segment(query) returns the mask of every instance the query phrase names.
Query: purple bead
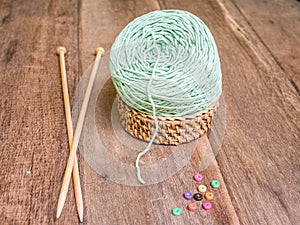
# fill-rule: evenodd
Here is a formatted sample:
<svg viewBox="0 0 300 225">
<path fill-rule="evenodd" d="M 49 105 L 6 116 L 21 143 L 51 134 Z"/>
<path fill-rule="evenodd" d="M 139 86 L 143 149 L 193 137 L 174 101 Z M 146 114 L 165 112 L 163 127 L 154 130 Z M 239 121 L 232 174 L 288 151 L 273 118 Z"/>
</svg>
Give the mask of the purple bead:
<svg viewBox="0 0 300 225">
<path fill-rule="evenodd" d="M 190 192 L 185 192 L 184 194 L 184 198 L 188 200 L 192 199 L 193 198 L 193 194 Z"/>
</svg>

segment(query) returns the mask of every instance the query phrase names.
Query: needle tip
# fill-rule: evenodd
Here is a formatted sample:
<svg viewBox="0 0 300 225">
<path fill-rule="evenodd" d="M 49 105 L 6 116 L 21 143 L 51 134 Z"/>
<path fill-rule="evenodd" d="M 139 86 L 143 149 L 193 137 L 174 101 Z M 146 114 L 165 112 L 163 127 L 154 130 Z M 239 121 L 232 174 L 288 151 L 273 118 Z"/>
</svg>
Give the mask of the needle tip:
<svg viewBox="0 0 300 225">
<path fill-rule="evenodd" d="M 58 205 L 56 215 L 56 219 L 59 219 L 62 211 L 62 209 L 61 205 Z"/>
<path fill-rule="evenodd" d="M 83 215 L 80 214 L 79 217 L 80 222 L 82 223 L 83 221 Z"/>
</svg>

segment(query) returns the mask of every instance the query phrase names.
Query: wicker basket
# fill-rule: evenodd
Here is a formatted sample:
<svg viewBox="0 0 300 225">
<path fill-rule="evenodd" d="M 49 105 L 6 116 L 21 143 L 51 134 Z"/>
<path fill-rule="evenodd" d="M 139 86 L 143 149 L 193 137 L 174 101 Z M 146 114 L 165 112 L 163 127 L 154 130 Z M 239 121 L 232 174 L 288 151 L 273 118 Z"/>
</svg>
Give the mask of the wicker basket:
<svg viewBox="0 0 300 225">
<path fill-rule="evenodd" d="M 154 143 L 158 144 L 171 145 L 177 145 L 195 140 L 204 135 L 208 131 L 211 126 L 212 120 L 215 114 L 218 107 L 218 101 L 211 105 L 206 109 L 199 112 L 195 114 L 178 117 L 179 116 L 157 116 L 158 121 L 159 125 L 158 133 L 154 142 Z M 151 115 L 136 111 L 135 109 L 130 107 L 124 103 L 119 96 L 117 96 L 118 102 L 118 106 L 120 117 L 120 121 L 123 128 L 129 133 L 133 136 L 139 139 L 149 142 L 153 132 L 155 128 L 155 123 L 152 115 Z"/>
</svg>

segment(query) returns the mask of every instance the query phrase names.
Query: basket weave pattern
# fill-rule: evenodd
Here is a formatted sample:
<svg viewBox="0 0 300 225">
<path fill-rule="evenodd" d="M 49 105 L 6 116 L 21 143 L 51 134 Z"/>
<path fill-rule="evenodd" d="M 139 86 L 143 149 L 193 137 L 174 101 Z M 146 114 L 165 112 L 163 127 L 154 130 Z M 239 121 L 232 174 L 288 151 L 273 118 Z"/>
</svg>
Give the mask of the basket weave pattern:
<svg viewBox="0 0 300 225">
<path fill-rule="evenodd" d="M 157 135 L 154 141 L 155 144 L 173 145 L 177 145 L 189 142 L 194 140 L 204 135 L 208 130 L 211 126 L 212 120 L 215 114 L 218 107 L 218 102 L 215 102 L 207 108 L 197 113 L 192 115 L 180 116 L 157 116 L 159 126 Z M 118 102 L 118 106 L 120 117 L 120 121 L 123 128 L 129 133 L 133 136 L 139 139 L 149 142 L 153 132 L 155 129 L 155 124 L 154 120 L 153 115 L 151 115 L 136 111 L 134 108 L 131 108 L 123 102 L 119 96 L 117 96 Z"/>
</svg>

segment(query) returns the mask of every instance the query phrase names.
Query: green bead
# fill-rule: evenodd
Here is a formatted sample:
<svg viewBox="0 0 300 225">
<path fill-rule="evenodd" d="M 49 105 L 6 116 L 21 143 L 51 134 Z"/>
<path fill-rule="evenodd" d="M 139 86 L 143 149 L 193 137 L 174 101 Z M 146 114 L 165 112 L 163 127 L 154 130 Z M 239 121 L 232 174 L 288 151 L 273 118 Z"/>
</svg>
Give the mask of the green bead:
<svg viewBox="0 0 300 225">
<path fill-rule="evenodd" d="M 220 182 L 217 180 L 212 180 L 211 182 L 211 186 L 214 188 L 218 188 L 220 186 Z"/>
<path fill-rule="evenodd" d="M 172 214 L 175 216 L 179 216 L 181 213 L 181 209 L 179 208 L 173 208 L 172 210 Z"/>
</svg>

